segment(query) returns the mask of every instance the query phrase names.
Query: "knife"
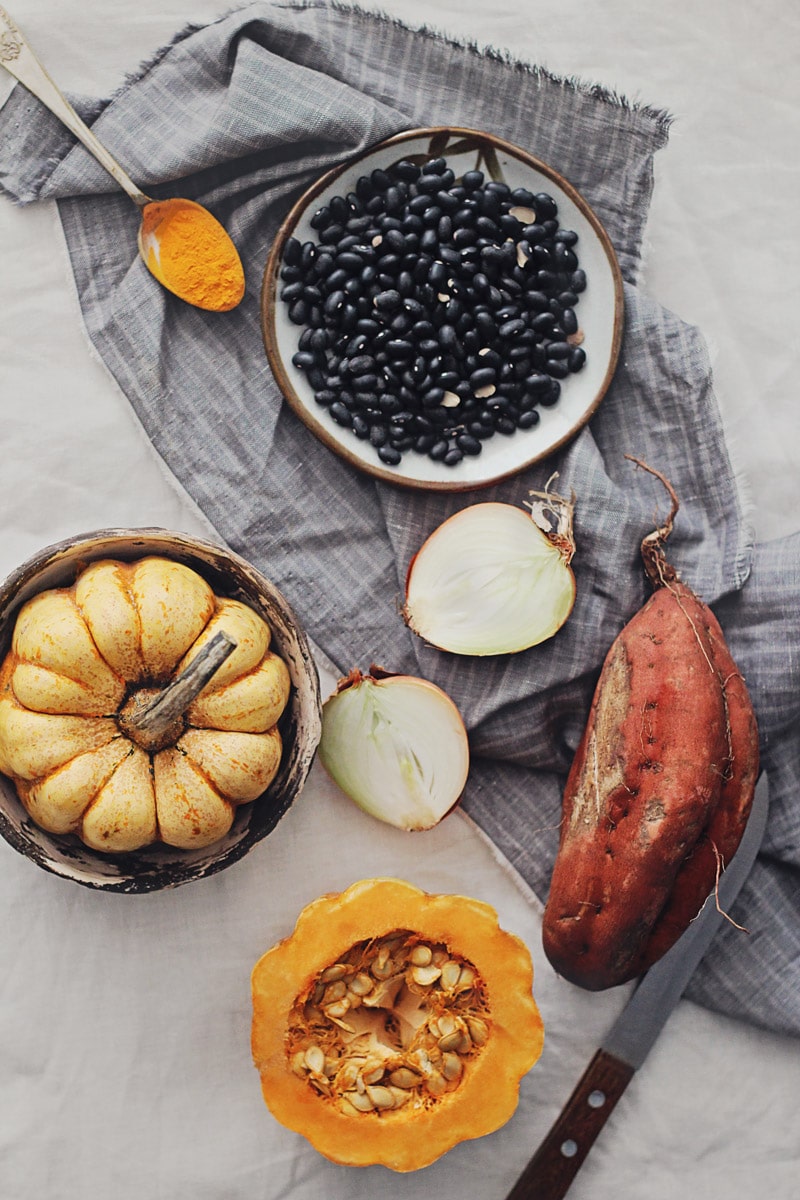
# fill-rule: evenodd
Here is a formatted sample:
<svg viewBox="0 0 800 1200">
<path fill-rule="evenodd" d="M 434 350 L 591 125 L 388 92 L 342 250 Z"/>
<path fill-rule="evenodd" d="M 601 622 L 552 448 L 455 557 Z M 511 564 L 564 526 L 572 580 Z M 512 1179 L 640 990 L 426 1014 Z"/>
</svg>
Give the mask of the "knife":
<svg viewBox="0 0 800 1200">
<path fill-rule="evenodd" d="M 719 926 L 751 870 L 764 835 L 768 808 L 767 772 L 762 772 L 756 787 L 753 805 L 739 847 L 727 868 L 722 872 L 717 891 L 717 904 L 709 895 L 703 908 L 674 945 L 644 976 L 580 1079 L 563 1110 L 508 1195 L 507 1200 L 562 1200 L 615 1106 L 636 1071 L 641 1067 L 668 1017 L 683 992 Z"/>
</svg>

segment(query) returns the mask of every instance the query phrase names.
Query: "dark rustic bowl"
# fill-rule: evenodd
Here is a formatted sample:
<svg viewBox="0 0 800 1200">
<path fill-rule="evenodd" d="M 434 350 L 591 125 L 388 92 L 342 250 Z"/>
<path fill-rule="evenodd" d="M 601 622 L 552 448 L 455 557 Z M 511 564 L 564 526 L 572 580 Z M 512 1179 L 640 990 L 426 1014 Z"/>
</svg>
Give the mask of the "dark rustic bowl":
<svg viewBox="0 0 800 1200">
<path fill-rule="evenodd" d="M 218 594 L 246 602 L 271 625 L 274 647 L 288 666 L 292 684 L 291 698 L 279 725 L 284 743 L 283 759 L 276 778 L 257 800 L 237 808 L 233 825 L 226 836 L 210 846 L 190 851 L 157 844 L 126 855 L 105 855 L 92 850 L 76 837 L 51 834 L 37 827 L 20 804 L 13 781 L 0 773 L 0 834 L 15 849 L 43 869 L 87 887 L 123 893 L 143 893 L 171 887 L 216 873 L 240 859 L 273 829 L 303 787 L 314 758 L 321 732 L 321 704 L 318 675 L 306 635 L 294 613 L 280 592 L 252 566 L 230 550 L 188 535 L 155 528 L 102 530 L 75 537 L 43 549 L 0 584 L 0 660 L 8 653 L 17 612 L 30 597 L 51 587 L 70 586 L 80 570 L 89 562 L 105 557 L 129 561 L 152 554 L 182 562 L 198 572 Z"/>
</svg>

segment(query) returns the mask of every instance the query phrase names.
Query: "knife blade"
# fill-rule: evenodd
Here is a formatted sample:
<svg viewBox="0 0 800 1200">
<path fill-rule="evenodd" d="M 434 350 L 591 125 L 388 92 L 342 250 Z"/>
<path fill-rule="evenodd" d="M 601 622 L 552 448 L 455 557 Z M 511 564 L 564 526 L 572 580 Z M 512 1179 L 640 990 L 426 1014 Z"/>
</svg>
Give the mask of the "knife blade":
<svg viewBox="0 0 800 1200">
<path fill-rule="evenodd" d="M 756 787 L 752 808 L 738 849 L 719 879 L 716 904 L 711 892 L 702 909 L 671 949 L 644 975 L 574 1089 L 564 1108 L 512 1189 L 506 1200 L 562 1200 L 635 1071 L 642 1065 L 720 925 L 725 911 L 731 906 L 752 867 L 764 836 L 768 807 L 767 772 L 762 772 Z"/>
</svg>

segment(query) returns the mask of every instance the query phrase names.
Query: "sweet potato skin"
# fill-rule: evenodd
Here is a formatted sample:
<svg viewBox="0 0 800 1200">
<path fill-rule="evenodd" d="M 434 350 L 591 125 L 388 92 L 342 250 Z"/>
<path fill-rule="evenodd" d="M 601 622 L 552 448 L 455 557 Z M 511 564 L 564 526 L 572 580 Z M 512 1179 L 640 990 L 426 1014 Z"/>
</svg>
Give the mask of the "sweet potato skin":
<svg viewBox="0 0 800 1200">
<path fill-rule="evenodd" d="M 560 842 L 543 923 L 543 945 L 548 958 L 560 975 L 592 991 L 618 985 L 640 974 L 670 947 L 700 908 L 715 884 L 718 853 L 727 862 L 738 844 L 751 805 L 758 765 L 757 730 L 746 686 L 733 661 L 714 614 L 680 580 L 668 578 L 624 627 L 609 650 L 596 688 L 588 721 L 565 787 Z"/>
</svg>

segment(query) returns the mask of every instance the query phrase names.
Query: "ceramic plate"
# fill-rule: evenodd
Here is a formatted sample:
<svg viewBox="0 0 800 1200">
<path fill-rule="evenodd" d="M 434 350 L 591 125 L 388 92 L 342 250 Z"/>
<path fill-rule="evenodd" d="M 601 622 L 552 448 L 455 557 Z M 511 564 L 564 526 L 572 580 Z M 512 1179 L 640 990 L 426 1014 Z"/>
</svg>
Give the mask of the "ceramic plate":
<svg viewBox="0 0 800 1200">
<path fill-rule="evenodd" d="M 324 175 L 296 202 L 279 231 L 266 265 L 262 293 L 262 327 L 268 360 L 284 397 L 299 417 L 322 442 L 356 468 L 382 480 L 412 488 L 455 491 L 485 486 L 518 472 L 552 453 L 575 435 L 596 410 L 612 378 L 621 344 L 623 311 L 622 280 L 614 250 L 602 225 L 582 196 L 554 170 L 514 145 L 488 134 L 460 128 L 432 128 L 407 131 L 382 142 Z M 319 240 L 310 222 L 315 212 L 333 197 L 354 191 L 358 177 L 416 155 L 425 158 L 445 157 L 457 177 L 477 167 L 489 178 L 502 180 L 512 188 L 523 187 L 534 193 L 546 192 L 557 202 L 559 226 L 578 233 L 576 252 L 589 282 L 576 307 L 587 360 L 582 370 L 563 379 L 560 399 L 551 407 L 540 406 L 540 424 L 507 436 L 497 434 L 483 442 L 482 452 L 451 467 L 432 461 L 428 456 L 407 449 L 397 467 L 384 465 L 369 441 L 359 440 L 350 429 L 337 425 L 326 408 L 317 403 L 304 373 L 291 363 L 303 328 L 289 320 L 287 303 L 280 299 L 281 273 L 287 240 L 293 236 L 302 242 Z"/>
</svg>

